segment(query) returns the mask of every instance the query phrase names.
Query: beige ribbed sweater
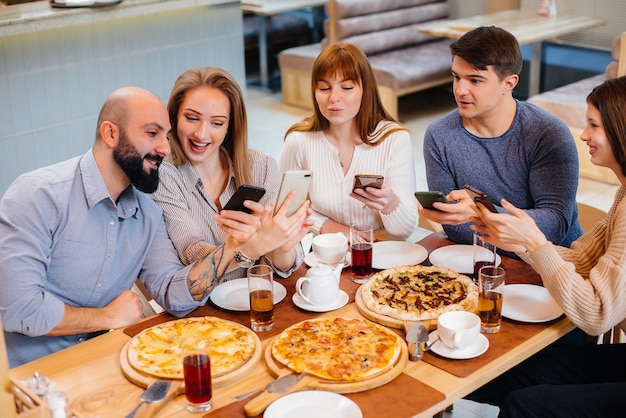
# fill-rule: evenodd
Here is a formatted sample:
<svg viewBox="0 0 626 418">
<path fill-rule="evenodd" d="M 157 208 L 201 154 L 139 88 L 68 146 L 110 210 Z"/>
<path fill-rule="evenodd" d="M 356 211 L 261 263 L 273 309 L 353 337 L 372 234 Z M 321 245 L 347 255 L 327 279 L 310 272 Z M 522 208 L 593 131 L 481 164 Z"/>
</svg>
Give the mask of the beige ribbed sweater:
<svg viewBox="0 0 626 418">
<path fill-rule="evenodd" d="M 541 275 L 544 285 L 562 308 L 570 320 L 589 335 L 599 335 L 618 325 L 626 331 L 626 203 L 623 199 L 626 194 L 626 190 L 622 185 L 617 192 L 612 206 L 606 218 L 600 222 L 573 243 L 570 249 L 548 243 L 532 253 L 518 254 Z"/>
</svg>

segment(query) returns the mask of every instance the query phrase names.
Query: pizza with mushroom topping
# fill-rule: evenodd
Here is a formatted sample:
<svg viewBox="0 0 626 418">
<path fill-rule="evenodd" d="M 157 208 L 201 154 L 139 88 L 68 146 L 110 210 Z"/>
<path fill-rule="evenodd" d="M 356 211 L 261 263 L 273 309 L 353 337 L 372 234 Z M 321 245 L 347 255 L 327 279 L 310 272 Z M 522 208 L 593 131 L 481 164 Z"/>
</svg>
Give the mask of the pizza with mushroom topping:
<svg viewBox="0 0 626 418">
<path fill-rule="evenodd" d="M 478 289 L 475 283 L 468 277 L 449 269 L 433 266 L 416 266 L 403 266 L 384 270 L 373 275 L 361 288 L 361 297 L 366 307 L 373 312 L 391 317 L 400 320 L 420 320 L 437 319 L 443 312 L 458 310 L 476 311 L 478 299 Z"/>
</svg>

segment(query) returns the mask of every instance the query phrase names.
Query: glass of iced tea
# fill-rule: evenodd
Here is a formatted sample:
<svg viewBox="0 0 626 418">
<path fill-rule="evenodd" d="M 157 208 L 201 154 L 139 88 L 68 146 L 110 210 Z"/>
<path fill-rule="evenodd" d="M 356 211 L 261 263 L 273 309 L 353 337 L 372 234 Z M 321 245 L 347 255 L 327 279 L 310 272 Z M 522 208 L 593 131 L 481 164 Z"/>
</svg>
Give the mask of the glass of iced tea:
<svg viewBox="0 0 626 418">
<path fill-rule="evenodd" d="M 494 266 L 485 266 L 479 269 L 478 278 L 479 295 L 478 306 L 478 314 L 481 320 L 481 331 L 485 333 L 495 333 L 500 331 L 503 299 L 503 291 L 505 283 L 505 271 L 502 267 Z"/>
<path fill-rule="evenodd" d="M 267 331 L 271 330 L 274 326 L 273 295 L 273 272 L 271 266 L 259 264 L 253 266 L 248 269 L 248 282 L 250 302 L 250 307 L 251 329 L 258 332 Z"/>
<path fill-rule="evenodd" d="M 212 407 L 212 387 L 210 361 L 210 342 L 203 336 L 189 336 L 182 339 L 181 344 L 181 348 L 183 360 L 183 370 L 185 391 L 187 402 L 187 411 L 194 413 L 198 413 L 210 411 Z"/>
<path fill-rule="evenodd" d="M 351 275 L 353 282 L 361 284 L 365 282 L 373 273 L 372 263 L 373 243 L 373 227 L 369 224 L 355 224 L 350 227 Z"/>
</svg>

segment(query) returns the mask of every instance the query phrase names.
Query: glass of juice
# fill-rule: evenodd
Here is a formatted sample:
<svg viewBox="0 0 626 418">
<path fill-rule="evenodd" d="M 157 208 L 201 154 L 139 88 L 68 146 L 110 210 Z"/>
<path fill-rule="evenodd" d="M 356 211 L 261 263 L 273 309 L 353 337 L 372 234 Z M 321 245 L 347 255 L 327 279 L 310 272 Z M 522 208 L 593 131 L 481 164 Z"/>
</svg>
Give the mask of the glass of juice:
<svg viewBox="0 0 626 418">
<path fill-rule="evenodd" d="M 476 283 L 478 280 L 478 273 L 480 269 L 485 266 L 496 266 L 496 248 L 493 244 L 480 240 L 481 234 L 475 233 L 473 235 L 473 279 Z"/>
<path fill-rule="evenodd" d="M 481 320 L 481 331 L 485 333 L 495 333 L 500 331 L 503 300 L 503 291 L 505 283 L 505 271 L 502 267 L 492 266 L 485 266 L 480 269 L 478 275 L 479 298 L 478 303 L 478 314 Z"/>
<path fill-rule="evenodd" d="M 274 325 L 273 296 L 273 272 L 270 266 L 261 264 L 257 264 L 249 268 L 247 273 L 248 281 L 250 304 L 250 309 L 251 329 L 257 332 L 270 331 Z"/>
<path fill-rule="evenodd" d="M 188 336 L 182 339 L 181 348 L 183 359 L 183 368 L 185 391 L 187 402 L 187 411 L 194 413 L 198 413 L 210 411 L 212 407 L 212 387 L 210 361 L 210 342 L 203 336 Z"/>
<path fill-rule="evenodd" d="M 353 282 L 361 284 L 368 280 L 373 273 L 372 263 L 373 241 L 373 228 L 371 224 L 355 224 L 350 227 L 351 275 Z"/>
</svg>

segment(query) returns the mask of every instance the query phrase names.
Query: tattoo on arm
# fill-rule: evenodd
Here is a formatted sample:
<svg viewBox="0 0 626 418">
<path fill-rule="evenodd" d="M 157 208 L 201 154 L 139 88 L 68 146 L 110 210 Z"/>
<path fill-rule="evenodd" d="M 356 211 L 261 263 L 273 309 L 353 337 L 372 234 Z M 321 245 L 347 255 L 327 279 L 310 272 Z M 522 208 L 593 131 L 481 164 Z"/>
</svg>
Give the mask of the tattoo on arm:
<svg viewBox="0 0 626 418">
<path fill-rule="evenodd" d="M 190 272 L 188 276 L 188 288 L 194 300 L 202 300 L 208 295 L 217 284 L 225 272 L 229 262 L 223 263 L 224 259 L 224 249 L 225 243 L 223 243 L 203 259 L 198 261 L 196 265 Z"/>
</svg>

